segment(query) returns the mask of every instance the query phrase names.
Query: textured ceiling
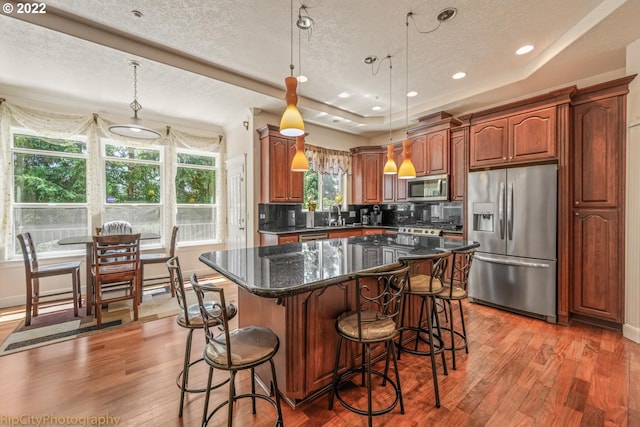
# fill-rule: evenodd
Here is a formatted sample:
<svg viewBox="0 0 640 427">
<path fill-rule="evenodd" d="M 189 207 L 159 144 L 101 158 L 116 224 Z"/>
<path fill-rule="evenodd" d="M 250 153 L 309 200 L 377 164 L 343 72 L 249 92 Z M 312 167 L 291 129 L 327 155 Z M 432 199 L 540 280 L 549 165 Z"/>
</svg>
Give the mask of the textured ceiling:
<svg viewBox="0 0 640 427">
<path fill-rule="evenodd" d="M 305 121 L 369 137 L 389 129 L 389 60 L 372 67 L 363 63 L 365 56 L 391 57 L 392 127 L 404 128 L 406 118 L 406 86 L 420 94 L 408 100 L 410 120 L 443 109 L 458 115 L 509 100 L 625 69 L 625 46 L 640 37 L 640 0 L 495 0 L 303 0 L 315 22 L 312 33 L 294 31 L 293 65 L 310 79 L 299 86 L 300 105 Z M 127 61 L 136 58 L 142 65 L 138 72 L 138 100 L 143 106 L 140 117 L 160 123 L 188 122 L 197 127 L 225 127 L 246 117 L 249 107 L 279 114 L 284 110 L 284 77 L 288 75 L 291 58 L 291 3 L 287 0 L 219 0 L 213 1 L 177 0 L 48 0 L 46 15 L 0 14 L 0 97 L 21 96 L 119 117 L 129 116 L 128 104 L 133 98 L 132 71 Z M 437 26 L 436 14 L 448 7 L 457 8 L 457 15 L 433 32 L 421 34 Z M 528 55 L 516 56 L 513 51 L 525 44 L 533 44 L 537 48 Z M 410 11 L 415 15 L 408 28 L 409 68 L 405 68 L 407 40 L 406 14 Z M 456 71 L 466 71 L 466 79 L 450 79 Z M 293 0 L 295 19 L 301 0 Z M 130 11 L 139 9 L 144 15 L 136 18 Z M 350 98 L 338 98 L 340 92 L 349 92 Z M 380 105 L 382 110 L 374 112 L 372 106 Z"/>
</svg>

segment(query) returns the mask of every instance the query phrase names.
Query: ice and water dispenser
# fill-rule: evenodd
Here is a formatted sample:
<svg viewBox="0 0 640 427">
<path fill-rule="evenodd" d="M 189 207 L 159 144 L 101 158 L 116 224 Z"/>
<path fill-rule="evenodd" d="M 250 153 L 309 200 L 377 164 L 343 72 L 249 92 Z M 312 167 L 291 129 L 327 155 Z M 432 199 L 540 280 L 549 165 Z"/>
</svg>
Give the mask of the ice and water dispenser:
<svg viewBox="0 0 640 427">
<path fill-rule="evenodd" d="M 473 231 L 477 231 L 494 232 L 494 218 L 495 220 L 494 204 L 490 202 L 477 202 L 472 204 L 473 222 L 472 227 Z"/>
</svg>

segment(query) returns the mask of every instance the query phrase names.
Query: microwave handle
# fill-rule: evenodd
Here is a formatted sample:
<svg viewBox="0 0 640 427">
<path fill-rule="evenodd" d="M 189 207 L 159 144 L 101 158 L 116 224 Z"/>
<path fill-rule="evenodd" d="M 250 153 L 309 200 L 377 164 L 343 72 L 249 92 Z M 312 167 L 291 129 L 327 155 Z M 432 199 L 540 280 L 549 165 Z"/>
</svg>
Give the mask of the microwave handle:
<svg viewBox="0 0 640 427">
<path fill-rule="evenodd" d="M 440 179 L 438 181 L 438 194 L 441 195 L 443 194 L 442 185 L 443 181 L 444 180 Z"/>
</svg>

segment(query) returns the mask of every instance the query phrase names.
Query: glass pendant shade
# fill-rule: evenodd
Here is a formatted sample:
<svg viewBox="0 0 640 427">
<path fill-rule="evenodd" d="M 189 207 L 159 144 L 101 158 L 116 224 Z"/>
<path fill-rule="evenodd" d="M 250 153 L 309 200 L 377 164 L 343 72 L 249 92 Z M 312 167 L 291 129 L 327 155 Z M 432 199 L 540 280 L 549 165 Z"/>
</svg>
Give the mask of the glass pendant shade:
<svg viewBox="0 0 640 427">
<path fill-rule="evenodd" d="M 397 174 L 398 170 L 397 166 L 394 159 L 394 149 L 393 145 L 389 144 L 387 147 L 387 161 L 384 167 L 383 173 L 386 175 L 393 175 Z"/>
<path fill-rule="evenodd" d="M 416 177 L 416 170 L 411 160 L 412 154 L 412 142 L 407 139 L 403 141 L 403 161 L 399 168 L 398 175 L 398 179 L 411 179 Z"/>
<path fill-rule="evenodd" d="M 285 98 L 287 105 L 286 109 L 281 119 L 280 126 L 280 133 L 286 136 L 296 136 L 303 135 L 305 131 L 304 123 L 301 115 L 297 107 L 297 101 L 298 99 L 296 91 L 297 85 L 297 78 L 290 76 L 285 79 L 285 84 L 287 89 Z"/>
<path fill-rule="evenodd" d="M 161 137 L 160 133 L 152 129 L 146 127 L 140 124 L 140 120 L 135 113 L 134 116 L 130 118 L 129 122 L 125 124 L 115 124 L 108 127 L 109 131 L 117 135 L 131 138 L 149 140 L 154 140 Z"/>
<path fill-rule="evenodd" d="M 295 172 L 303 172 L 308 170 L 309 166 L 308 161 L 304 153 L 304 136 L 298 136 L 296 140 L 296 152 L 292 160 L 291 166 L 291 170 Z"/>
</svg>

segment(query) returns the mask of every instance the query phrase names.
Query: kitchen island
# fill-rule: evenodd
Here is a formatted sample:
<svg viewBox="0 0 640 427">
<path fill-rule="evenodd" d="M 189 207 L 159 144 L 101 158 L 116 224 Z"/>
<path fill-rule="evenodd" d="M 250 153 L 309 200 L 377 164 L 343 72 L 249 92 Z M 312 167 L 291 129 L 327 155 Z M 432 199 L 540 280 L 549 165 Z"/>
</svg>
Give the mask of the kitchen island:
<svg viewBox="0 0 640 427">
<path fill-rule="evenodd" d="M 441 237 L 428 237 L 401 235 L 371 235 L 348 238 L 319 240 L 273 246 L 209 252 L 201 255 L 200 260 L 238 285 L 239 326 L 258 325 L 269 327 L 279 336 L 281 345 L 275 361 L 281 395 L 294 408 L 328 390 L 331 383 L 337 340 L 334 324 L 339 314 L 352 308 L 355 299 L 353 282 L 356 272 L 389 270 L 399 267 L 399 257 L 421 256 L 444 251 L 477 247 L 477 242 L 445 239 Z M 359 347 L 348 347 L 341 355 L 340 370 L 346 369 L 359 362 Z M 270 378 L 267 372 L 257 371 L 262 378 Z"/>
</svg>

